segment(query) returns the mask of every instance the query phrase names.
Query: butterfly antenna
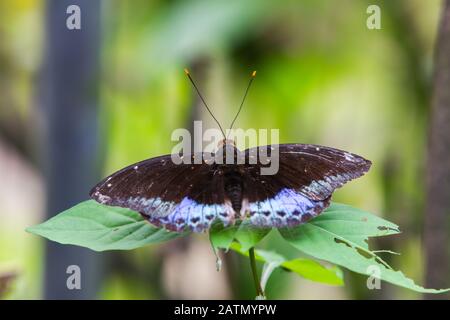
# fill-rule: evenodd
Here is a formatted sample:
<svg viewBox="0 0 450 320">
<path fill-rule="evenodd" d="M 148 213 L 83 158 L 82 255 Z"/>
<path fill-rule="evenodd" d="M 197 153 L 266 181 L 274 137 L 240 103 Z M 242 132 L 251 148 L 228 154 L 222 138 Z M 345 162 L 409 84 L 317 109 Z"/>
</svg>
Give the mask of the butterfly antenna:
<svg viewBox="0 0 450 320">
<path fill-rule="evenodd" d="M 218 125 L 221 131 L 224 138 L 226 137 L 225 133 L 219 122 L 213 114 L 207 104 L 205 100 L 201 94 L 195 83 L 192 78 L 188 69 L 184 69 L 184 71 L 187 76 L 195 89 L 197 93 L 207 110 Z"/>
<path fill-rule="evenodd" d="M 240 113 L 242 108 L 245 101 L 250 88 L 253 81 L 256 76 L 256 71 L 253 71 L 251 75 L 251 77 L 247 86 L 246 90 L 239 108 L 230 126 L 230 128 L 228 134 L 230 133 L 237 118 Z M 228 140 L 228 135 L 227 138 Z"/>
</svg>

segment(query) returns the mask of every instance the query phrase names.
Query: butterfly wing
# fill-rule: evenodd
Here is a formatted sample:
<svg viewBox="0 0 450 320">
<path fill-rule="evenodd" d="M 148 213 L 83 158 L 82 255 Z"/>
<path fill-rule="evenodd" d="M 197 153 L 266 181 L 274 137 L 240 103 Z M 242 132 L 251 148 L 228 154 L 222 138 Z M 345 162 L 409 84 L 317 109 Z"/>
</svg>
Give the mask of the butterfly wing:
<svg viewBox="0 0 450 320">
<path fill-rule="evenodd" d="M 241 173 L 244 193 L 242 207 L 249 212 L 251 224 L 263 227 L 280 227 L 293 226 L 307 221 L 321 212 L 329 205 L 332 192 L 345 183 L 364 174 L 370 168 L 371 162 L 361 157 L 341 150 L 315 145 L 289 144 L 254 148 L 245 151 L 246 163 L 233 167 Z M 201 157 L 201 164 L 175 164 L 169 155 L 154 158 L 131 165 L 113 174 L 99 183 L 90 193 L 91 197 L 101 203 L 129 208 L 138 211 L 152 223 L 176 231 L 182 231 L 187 227 L 197 232 L 206 230 L 217 217 L 226 225 L 233 223 L 235 216 L 230 200 L 225 192 L 223 175 L 217 174 L 218 170 L 217 164 L 206 164 L 203 154 L 191 155 L 191 163 L 195 163 L 194 158 Z M 267 151 L 271 157 L 274 151 L 278 151 L 279 169 L 274 175 L 261 175 L 261 161 L 251 165 L 250 157 L 260 154 L 260 150 Z"/>
<path fill-rule="evenodd" d="M 250 219 L 253 224 L 264 227 L 282 227 L 298 225 L 321 213 L 329 204 L 331 196 L 335 189 L 340 187 L 347 182 L 361 176 L 370 169 L 371 162 L 357 155 L 344 151 L 324 146 L 303 144 L 285 144 L 281 145 L 274 145 L 249 149 L 245 152 L 248 160 L 251 156 L 259 156 L 261 151 L 271 157 L 275 157 L 278 151 L 279 169 L 274 175 L 261 175 L 261 167 L 267 167 L 272 164 L 262 165 L 260 160 L 257 164 L 247 164 L 245 170 L 246 196 L 246 205 L 250 215 Z"/>
<path fill-rule="evenodd" d="M 215 174 L 215 164 L 209 165 L 204 162 L 202 154 L 195 155 L 202 159 L 202 164 L 175 164 L 169 155 L 162 156 L 142 161 L 127 167 L 106 178 L 95 186 L 90 193 L 90 197 L 103 204 L 128 208 L 139 212 L 153 224 L 175 231 L 183 231 L 187 226 L 198 233 L 207 229 L 216 218 L 221 219 L 225 225 L 231 223 L 234 215 L 224 193 L 223 178 Z M 191 163 L 194 163 L 194 156 L 191 156 Z"/>
</svg>

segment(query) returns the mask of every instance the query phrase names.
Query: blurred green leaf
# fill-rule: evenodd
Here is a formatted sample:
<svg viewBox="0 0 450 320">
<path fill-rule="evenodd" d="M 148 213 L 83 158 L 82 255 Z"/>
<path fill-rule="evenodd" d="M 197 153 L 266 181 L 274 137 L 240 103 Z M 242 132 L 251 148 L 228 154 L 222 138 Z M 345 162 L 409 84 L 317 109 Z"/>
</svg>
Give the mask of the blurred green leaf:
<svg viewBox="0 0 450 320">
<path fill-rule="evenodd" d="M 276 252 L 257 249 L 255 251 L 255 259 L 265 263 L 270 268 L 265 268 L 265 271 L 269 270 L 269 274 L 265 277 L 265 273 L 263 270 L 262 281 L 267 281 L 267 279 L 274 268 L 281 267 L 284 269 L 295 273 L 306 279 L 324 284 L 335 285 L 344 285 L 342 270 L 338 266 L 326 267 L 311 259 L 299 258 L 291 260 L 288 260 L 284 257 Z M 230 247 L 233 250 L 243 255 L 248 256 L 248 250 L 244 250 L 239 243 L 233 242 Z"/>
<path fill-rule="evenodd" d="M 189 61 L 218 50 L 226 48 L 254 31 L 266 14 L 269 14 L 275 3 L 270 1 L 252 0 L 243 1 L 237 0 L 224 1 L 216 0 L 196 0 L 187 2 L 176 2 L 163 11 L 159 18 L 151 24 L 142 36 L 142 42 L 136 51 L 136 60 L 141 62 L 139 66 L 140 71 L 145 70 L 147 74 L 154 74 L 158 70 L 164 70 L 172 64 Z M 154 61 L 159 61 L 155 65 Z"/>
<path fill-rule="evenodd" d="M 149 244 L 154 244 L 163 242 L 186 235 L 188 233 L 182 233 L 170 232 L 164 229 L 158 228 L 153 226 L 143 219 L 140 214 L 134 211 L 127 209 L 102 205 L 92 200 L 81 203 L 63 212 L 43 223 L 26 229 L 29 232 L 63 244 L 68 244 L 82 246 L 96 251 L 113 250 L 127 250 L 134 249 Z"/>
<path fill-rule="evenodd" d="M 433 289 L 426 289 L 417 285 L 400 271 L 395 271 L 373 252 L 369 250 L 367 241 L 369 237 L 385 236 L 399 233 L 398 227 L 394 224 L 364 211 L 341 204 L 333 204 L 327 211 L 307 223 L 294 228 L 279 229 L 282 236 L 297 249 L 313 257 L 342 266 L 352 271 L 366 275 L 375 277 L 374 268 L 379 268 L 379 278 L 390 283 L 419 292 L 428 293 L 439 293 L 449 291 L 450 289 L 437 290 Z"/>
</svg>

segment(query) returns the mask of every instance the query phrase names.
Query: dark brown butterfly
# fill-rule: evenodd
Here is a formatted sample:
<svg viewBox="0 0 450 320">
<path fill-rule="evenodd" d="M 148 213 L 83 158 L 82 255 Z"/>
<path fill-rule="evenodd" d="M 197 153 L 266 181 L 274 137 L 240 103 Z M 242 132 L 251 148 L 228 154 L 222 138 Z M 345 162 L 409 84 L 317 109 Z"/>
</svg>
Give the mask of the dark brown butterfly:
<svg viewBox="0 0 450 320">
<path fill-rule="evenodd" d="M 188 228 L 196 232 L 207 230 L 215 220 L 220 220 L 226 226 L 238 220 L 249 219 L 250 223 L 259 227 L 291 227 L 305 222 L 322 212 L 329 204 L 333 191 L 349 181 L 359 177 L 369 170 L 371 162 L 357 155 L 345 151 L 323 146 L 304 144 L 290 144 L 272 145 L 239 151 L 230 140 L 224 139 L 216 154 L 204 154 L 183 155 L 191 160 L 187 163 L 175 164 L 170 154 L 142 161 L 127 167 L 106 178 L 91 190 L 90 196 L 102 204 L 124 207 L 140 212 L 150 223 L 175 231 L 181 231 Z M 251 157 L 261 155 L 260 151 L 266 151 L 270 157 L 273 150 L 277 151 L 280 167 L 275 175 L 261 175 L 261 168 L 268 165 L 260 161 L 250 161 Z M 234 161 L 238 156 L 245 160 L 242 164 L 210 161 L 204 159 L 221 158 L 232 153 Z M 186 72 L 209 112 L 208 108 L 188 72 Z M 245 94 L 244 100 L 255 74 L 253 73 Z M 194 158 L 201 158 L 201 163 L 195 164 Z"/>
</svg>

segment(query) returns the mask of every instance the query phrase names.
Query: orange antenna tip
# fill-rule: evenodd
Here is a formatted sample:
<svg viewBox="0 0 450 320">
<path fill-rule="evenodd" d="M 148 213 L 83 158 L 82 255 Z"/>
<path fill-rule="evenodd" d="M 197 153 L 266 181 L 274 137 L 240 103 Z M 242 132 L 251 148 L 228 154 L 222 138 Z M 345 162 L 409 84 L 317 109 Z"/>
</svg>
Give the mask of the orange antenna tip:
<svg viewBox="0 0 450 320">
<path fill-rule="evenodd" d="M 188 69 L 186 68 L 185 67 L 184 71 L 186 75 L 189 75 L 190 74 Z"/>
<path fill-rule="evenodd" d="M 253 79 L 256 75 L 256 71 L 257 70 L 253 71 L 252 75 Z"/>
</svg>

